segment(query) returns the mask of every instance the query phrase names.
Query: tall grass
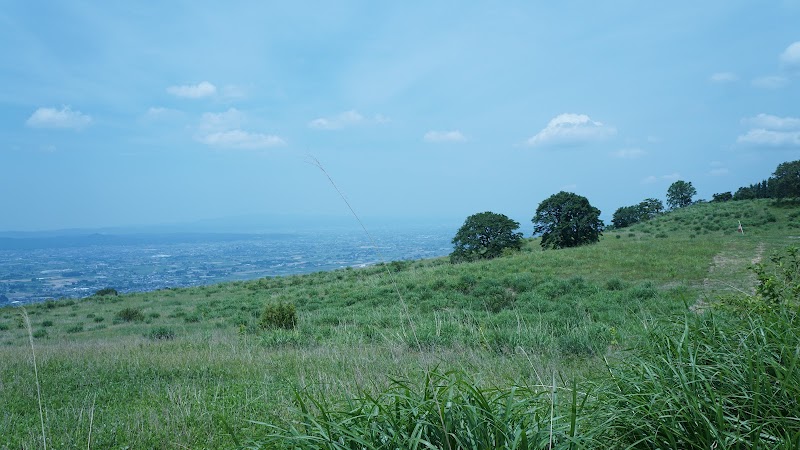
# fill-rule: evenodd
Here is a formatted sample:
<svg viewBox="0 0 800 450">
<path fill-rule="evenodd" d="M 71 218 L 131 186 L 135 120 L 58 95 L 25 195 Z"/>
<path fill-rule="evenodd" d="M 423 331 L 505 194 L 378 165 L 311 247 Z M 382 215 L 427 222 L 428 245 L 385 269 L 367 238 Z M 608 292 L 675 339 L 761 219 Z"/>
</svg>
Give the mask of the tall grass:
<svg viewBox="0 0 800 450">
<path fill-rule="evenodd" d="M 426 372 L 423 385 L 394 380 L 386 390 L 376 395 L 363 394 L 334 405 L 312 395 L 296 393 L 296 417 L 281 425 L 261 423 L 273 432 L 251 448 L 334 449 L 383 449 L 406 448 L 449 449 L 552 449 L 556 448 L 693 449 L 800 449 L 800 298 L 794 297 L 779 303 L 771 300 L 763 286 L 772 279 L 761 277 L 756 298 L 735 305 L 768 304 L 767 308 L 709 310 L 703 314 L 687 312 L 681 320 L 659 321 L 647 330 L 639 346 L 609 366 L 606 374 L 581 383 L 566 383 L 561 388 L 571 401 L 558 403 L 555 376 L 550 393 L 545 385 L 527 386 L 484 387 L 461 372 Z M 793 264 L 779 272 L 785 283 L 783 292 L 793 292 L 800 282 L 800 266 Z M 798 252 L 792 248 L 787 251 L 791 262 Z M 774 257 L 773 262 L 779 263 L 785 259 Z M 766 274 L 763 265 L 755 269 Z"/>
<path fill-rule="evenodd" d="M 407 379 L 393 380 L 385 390 L 376 394 L 362 392 L 337 404 L 303 391 L 295 392 L 296 411 L 288 421 L 256 422 L 270 430 L 268 435 L 248 448 L 307 449 L 534 449 L 620 448 L 631 449 L 800 449 L 800 317 L 797 310 L 783 309 L 764 314 L 740 316 L 709 312 L 699 315 L 689 313 L 680 321 L 660 324 L 648 332 L 648 344 L 610 365 L 607 374 L 582 383 L 566 382 L 551 385 L 523 385 L 485 386 L 462 372 L 431 371 L 424 374 L 422 384 Z M 558 403 L 559 395 L 568 401 Z"/>
<path fill-rule="evenodd" d="M 260 424 L 274 431 L 268 437 L 250 448 L 299 449 L 470 449 L 521 449 L 571 447 L 581 442 L 576 436 L 574 421 L 554 416 L 556 394 L 546 386 L 481 387 L 462 372 L 445 372 L 434 370 L 424 374 L 422 384 L 406 380 L 393 380 L 386 390 L 375 396 L 362 392 L 360 396 L 333 407 L 314 397 L 300 392 L 296 393 L 296 403 L 299 409 L 299 419 L 281 426 L 265 423 Z M 570 409 L 573 418 L 580 414 L 582 405 L 576 395 L 571 395 Z M 588 397 L 583 393 L 581 401 Z"/>
<path fill-rule="evenodd" d="M 616 442 L 621 448 L 651 448 L 718 449 L 751 448 L 779 449 L 800 448 L 800 322 L 796 311 L 785 310 L 765 314 L 737 317 L 707 312 L 701 317 L 688 316 L 680 327 L 669 326 L 652 332 L 647 346 L 637 351 L 637 355 L 613 367 L 598 400 L 605 407 L 599 410 L 600 422 L 606 430 L 600 436 L 608 442 Z"/>
</svg>

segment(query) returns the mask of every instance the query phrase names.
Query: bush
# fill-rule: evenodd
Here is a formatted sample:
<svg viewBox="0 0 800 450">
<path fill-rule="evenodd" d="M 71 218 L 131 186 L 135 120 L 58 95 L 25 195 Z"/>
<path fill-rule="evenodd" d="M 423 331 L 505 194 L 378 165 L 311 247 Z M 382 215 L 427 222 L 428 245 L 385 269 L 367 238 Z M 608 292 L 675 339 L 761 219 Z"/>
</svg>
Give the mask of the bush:
<svg viewBox="0 0 800 450">
<path fill-rule="evenodd" d="M 47 330 L 43 329 L 40 329 L 35 332 L 31 335 L 35 338 L 45 338 L 49 335 L 48 334 Z"/>
<path fill-rule="evenodd" d="M 624 290 L 626 287 L 624 282 L 617 278 L 611 278 L 613 279 L 609 279 L 606 283 L 605 288 L 610 291 L 617 291 Z"/>
<path fill-rule="evenodd" d="M 84 327 L 83 323 L 78 323 L 66 329 L 67 334 L 68 333 L 76 333 L 84 331 Z"/>
<path fill-rule="evenodd" d="M 176 334 L 174 330 L 170 328 L 166 327 L 158 327 L 151 330 L 146 336 L 147 337 L 154 340 L 171 340 L 175 338 Z"/>
<path fill-rule="evenodd" d="M 200 315 L 196 314 L 190 314 L 185 316 L 184 319 L 186 323 L 198 323 L 202 320 L 201 319 Z"/>
<path fill-rule="evenodd" d="M 46 320 L 42 322 L 42 327 L 48 327 L 53 326 L 53 321 L 51 320 Z"/>
<path fill-rule="evenodd" d="M 776 253 L 769 259 L 773 264 L 769 267 L 762 263 L 757 264 L 751 269 L 755 272 L 758 282 L 756 289 L 756 294 L 768 306 L 788 305 L 797 302 L 800 298 L 800 248 L 791 246 L 785 249 L 783 253 Z"/>
<path fill-rule="evenodd" d="M 139 322 L 144 321 L 145 317 L 143 313 L 140 309 L 134 308 L 126 308 L 121 310 L 115 314 L 115 321 L 120 322 L 132 322 L 134 321 Z"/>
<path fill-rule="evenodd" d="M 294 329 L 297 323 L 297 313 L 294 304 L 281 302 L 276 304 L 270 304 L 266 305 L 260 317 L 259 326 L 263 329 L 281 328 L 288 329 Z"/>
<path fill-rule="evenodd" d="M 118 296 L 118 292 L 116 289 L 110 288 L 104 288 L 95 292 L 94 296 Z"/>
</svg>

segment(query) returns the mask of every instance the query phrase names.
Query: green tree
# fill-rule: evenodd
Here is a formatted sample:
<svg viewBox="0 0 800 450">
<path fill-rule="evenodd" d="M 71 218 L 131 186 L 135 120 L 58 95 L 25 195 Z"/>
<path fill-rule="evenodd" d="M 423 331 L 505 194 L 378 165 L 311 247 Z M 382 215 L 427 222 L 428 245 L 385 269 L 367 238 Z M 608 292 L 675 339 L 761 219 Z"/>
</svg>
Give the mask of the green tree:
<svg viewBox="0 0 800 450">
<path fill-rule="evenodd" d="M 627 227 L 641 221 L 641 210 L 638 204 L 634 206 L 627 206 L 618 208 L 614 213 L 612 217 L 612 223 L 614 227 L 619 228 Z"/>
<path fill-rule="evenodd" d="M 713 194 L 712 198 L 712 202 L 725 202 L 729 201 L 733 199 L 733 195 L 729 190 L 728 192 L 718 193 Z"/>
<path fill-rule="evenodd" d="M 667 193 L 667 204 L 671 209 L 675 209 L 691 205 L 693 196 L 697 194 L 696 189 L 693 187 L 691 182 L 687 182 L 680 180 L 678 180 L 669 187 Z"/>
<path fill-rule="evenodd" d="M 786 162 L 779 164 L 774 173 L 771 181 L 773 181 L 776 197 L 783 198 L 800 197 L 800 160 L 790 162 Z"/>
<path fill-rule="evenodd" d="M 522 233 L 516 232 L 519 227 L 519 223 L 502 214 L 493 213 L 488 211 L 469 216 L 452 240 L 455 249 L 450 256 L 452 263 L 482 259 L 490 259 L 501 255 L 504 249 L 520 249 L 522 245 Z"/>
<path fill-rule="evenodd" d="M 648 220 L 653 218 L 659 215 L 664 210 L 664 206 L 661 200 L 653 198 L 648 198 L 640 202 L 638 206 L 640 211 L 640 220 Z"/>
<path fill-rule="evenodd" d="M 555 249 L 577 246 L 597 242 L 603 231 L 603 223 L 600 219 L 600 210 L 592 206 L 585 197 L 572 193 L 561 191 L 540 203 L 532 220 L 534 227 L 534 234 L 542 234 L 541 246 L 546 249 L 551 248 Z"/>
</svg>

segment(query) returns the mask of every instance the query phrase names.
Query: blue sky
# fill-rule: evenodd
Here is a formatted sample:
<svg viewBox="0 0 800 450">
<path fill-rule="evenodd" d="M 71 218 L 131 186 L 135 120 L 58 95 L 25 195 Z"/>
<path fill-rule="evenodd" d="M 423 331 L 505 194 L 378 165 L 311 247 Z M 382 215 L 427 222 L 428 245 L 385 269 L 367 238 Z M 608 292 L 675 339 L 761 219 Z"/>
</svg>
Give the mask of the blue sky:
<svg viewBox="0 0 800 450">
<path fill-rule="evenodd" d="M 30 230 L 192 222 L 205 219 L 246 216 L 348 216 L 348 210 L 323 173 L 309 162 L 309 154 L 319 160 L 357 212 L 364 216 L 461 221 L 468 215 L 488 210 L 520 220 L 527 236 L 533 230 L 530 221 L 539 202 L 562 189 L 585 195 L 607 221 L 615 209 L 652 197 L 664 199 L 669 184 L 678 179 L 692 182 L 701 198 L 763 180 L 782 162 L 800 159 L 800 1 L 418 2 L 83 2 L 74 2 L 0 1 L 0 230 Z"/>
</svg>

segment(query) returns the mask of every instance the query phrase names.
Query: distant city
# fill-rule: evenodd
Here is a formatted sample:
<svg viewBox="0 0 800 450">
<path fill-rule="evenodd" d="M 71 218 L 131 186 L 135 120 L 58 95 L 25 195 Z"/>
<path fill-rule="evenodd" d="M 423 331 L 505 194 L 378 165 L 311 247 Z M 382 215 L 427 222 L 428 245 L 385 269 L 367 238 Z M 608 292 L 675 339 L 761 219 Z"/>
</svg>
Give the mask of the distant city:
<svg viewBox="0 0 800 450">
<path fill-rule="evenodd" d="M 363 231 L 327 231 L 272 234 L 227 234 L 205 233 L 136 234 L 128 235 L 96 234 L 0 239 L 0 306 L 36 302 L 51 299 L 87 297 L 101 289 L 112 288 L 123 293 L 212 284 L 225 281 L 254 279 L 270 276 L 280 276 L 371 265 L 381 262 L 438 257 L 448 254 L 452 249 L 450 241 L 455 231 L 447 227 L 418 227 L 401 230 L 379 230 L 371 232 L 374 245 Z"/>
</svg>

